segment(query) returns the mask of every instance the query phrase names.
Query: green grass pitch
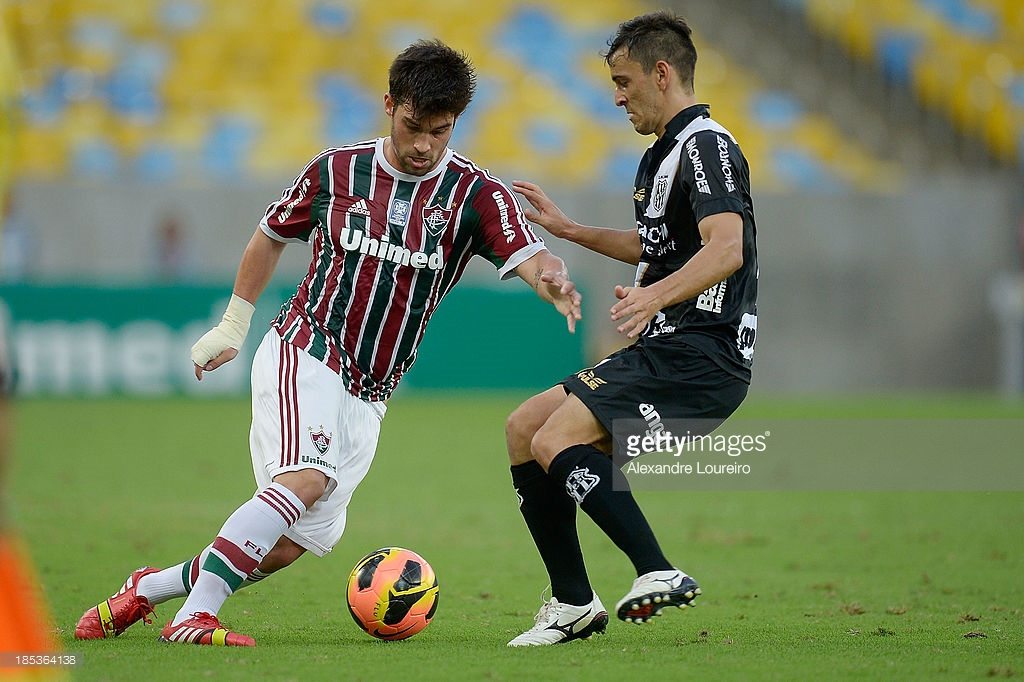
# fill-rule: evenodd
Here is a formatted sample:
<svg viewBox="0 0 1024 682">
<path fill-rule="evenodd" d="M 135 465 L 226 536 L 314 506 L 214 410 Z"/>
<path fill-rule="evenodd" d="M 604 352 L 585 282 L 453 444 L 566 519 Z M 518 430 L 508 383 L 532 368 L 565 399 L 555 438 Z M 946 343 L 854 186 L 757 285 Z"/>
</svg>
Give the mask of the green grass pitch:
<svg viewBox="0 0 1024 682">
<path fill-rule="evenodd" d="M 503 419 L 524 395 L 399 395 L 390 403 L 375 464 L 350 507 L 347 533 L 331 555 L 321 560 L 307 555 L 288 570 L 233 596 L 220 613 L 225 624 L 257 639 L 256 649 L 173 646 L 157 642 L 158 629 L 173 614 L 181 600 L 158 606 L 155 626 L 136 625 L 116 640 L 76 642 L 71 633 L 80 614 L 114 590 L 140 564 L 169 565 L 191 557 L 211 540 L 226 516 L 253 493 L 247 442 L 249 410 L 247 401 L 161 400 L 32 400 L 18 403 L 8 511 L 31 554 L 64 649 L 83 653 L 84 663 L 69 674 L 75 680 L 254 679 L 281 680 L 480 680 L 709 679 L 717 680 L 882 679 L 958 680 L 1024 676 L 1024 493 L 959 492 L 642 492 L 637 495 L 669 557 L 701 582 L 704 592 L 697 609 L 671 612 L 645 627 L 611 621 L 606 635 L 557 647 L 510 651 L 505 642 L 531 625 L 547 580 L 516 506 L 503 447 Z M 344 594 L 349 569 L 362 555 L 383 545 L 405 545 L 429 559 L 440 578 L 440 606 L 427 630 L 405 642 L 377 642 L 360 631 L 347 613 Z M 841 415 L 1024 417 L 1024 407 L 981 398 L 775 400 L 751 398 L 743 409 L 746 416 Z M 607 606 L 615 605 L 634 577 L 625 557 L 580 514 L 581 536 L 594 586 Z"/>
</svg>

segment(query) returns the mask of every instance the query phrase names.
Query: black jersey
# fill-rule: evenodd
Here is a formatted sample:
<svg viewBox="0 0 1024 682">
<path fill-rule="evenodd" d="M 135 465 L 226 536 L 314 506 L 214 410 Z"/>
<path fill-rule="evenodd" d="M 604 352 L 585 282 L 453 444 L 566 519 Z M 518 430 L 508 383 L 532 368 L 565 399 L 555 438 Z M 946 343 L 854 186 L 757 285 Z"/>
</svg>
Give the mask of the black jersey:
<svg viewBox="0 0 1024 682">
<path fill-rule="evenodd" d="M 727 212 L 739 213 L 743 221 L 743 266 L 727 278 L 696 297 L 662 309 L 646 328 L 643 337 L 671 334 L 684 335 L 686 342 L 698 348 L 723 369 L 749 382 L 757 323 L 756 304 L 758 268 L 756 246 L 756 232 L 750 188 L 748 164 L 734 138 L 726 129 L 710 118 L 708 105 L 694 105 L 680 112 L 668 124 L 664 135 L 648 148 L 640 162 L 635 183 L 635 213 L 642 251 L 636 278 L 636 286 L 646 286 L 664 278 L 679 269 L 704 246 L 697 225 L 706 216 Z"/>
</svg>

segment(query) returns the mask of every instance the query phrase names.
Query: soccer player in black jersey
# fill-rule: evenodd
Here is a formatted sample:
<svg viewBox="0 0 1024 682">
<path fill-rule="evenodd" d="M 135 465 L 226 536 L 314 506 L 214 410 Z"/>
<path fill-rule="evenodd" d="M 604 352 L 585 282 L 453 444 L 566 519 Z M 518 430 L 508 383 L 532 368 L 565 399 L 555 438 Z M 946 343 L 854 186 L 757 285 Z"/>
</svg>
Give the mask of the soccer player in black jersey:
<svg viewBox="0 0 1024 682">
<path fill-rule="evenodd" d="M 656 11 L 621 24 L 606 53 L 616 105 L 624 107 L 637 133 L 657 136 L 640 161 L 633 194 L 636 228 L 625 230 L 585 226 L 570 220 L 535 183 L 515 182 L 512 186 L 533 205 L 526 216 L 553 234 L 614 259 L 638 266 L 634 286 L 616 286 L 611 315 L 621 333 L 636 342 L 520 405 L 507 420 L 506 432 L 513 482 L 520 499 L 520 508 L 550 576 L 552 597 L 541 609 L 534 627 L 508 642 L 511 647 L 556 644 L 604 631 L 609 616 L 589 583 L 576 530 L 576 507 L 580 506 L 632 561 L 638 577 L 616 607 L 618 617 L 627 622 L 644 622 L 668 606 L 688 607 L 701 592 L 695 580 L 669 562 L 630 491 L 613 489 L 613 420 L 638 420 L 655 413 L 662 419 L 700 419 L 703 424 L 720 423 L 735 411 L 747 394 L 756 330 L 757 257 L 748 165 L 732 134 L 709 117 L 709 106 L 697 102 L 693 86 L 696 54 L 687 22 L 672 13 Z"/>
</svg>

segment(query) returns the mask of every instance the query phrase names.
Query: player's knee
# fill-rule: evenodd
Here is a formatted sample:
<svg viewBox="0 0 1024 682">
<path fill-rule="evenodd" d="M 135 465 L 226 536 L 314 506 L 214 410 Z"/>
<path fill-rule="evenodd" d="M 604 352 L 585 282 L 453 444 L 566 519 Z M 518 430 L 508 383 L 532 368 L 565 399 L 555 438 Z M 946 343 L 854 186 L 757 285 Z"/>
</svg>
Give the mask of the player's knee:
<svg viewBox="0 0 1024 682">
<path fill-rule="evenodd" d="M 303 503 L 308 508 L 323 496 L 327 486 L 328 478 L 324 473 L 316 469 L 302 469 L 302 470 L 286 472 L 275 477 L 274 481 L 283 485 L 298 497 Z"/>
<path fill-rule="evenodd" d="M 530 442 L 530 447 L 531 457 L 534 459 L 547 471 L 552 460 L 558 455 L 561 450 L 560 448 L 545 430 L 541 427 L 533 436 Z"/>
<path fill-rule="evenodd" d="M 532 459 L 531 448 L 531 441 L 534 435 L 535 431 L 522 406 L 509 415 L 505 426 L 506 444 L 511 464 L 516 465 L 524 463 Z"/>
<path fill-rule="evenodd" d="M 295 542 L 284 536 L 283 535 L 259 565 L 259 570 L 265 573 L 269 574 L 286 567 L 299 558 L 306 550 Z"/>
</svg>

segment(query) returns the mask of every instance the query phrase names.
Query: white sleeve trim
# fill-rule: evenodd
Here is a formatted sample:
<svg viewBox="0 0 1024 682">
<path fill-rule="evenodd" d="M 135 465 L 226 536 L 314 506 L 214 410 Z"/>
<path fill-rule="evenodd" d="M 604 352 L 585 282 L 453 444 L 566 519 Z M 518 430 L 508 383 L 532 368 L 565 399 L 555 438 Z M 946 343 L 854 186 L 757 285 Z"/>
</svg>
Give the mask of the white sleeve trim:
<svg viewBox="0 0 1024 682">
<path fill-rule="evenodd" d="M 273 231 L 273 230 L 269 225 L 265 217 L 260 222 L 260 227 L 267 236 L 276 241 L 284 243 L 294 243 L 305 244 L 309 243 L 308 240 L 304 240 L 299 238 L 285 238 Z"/>
<path fill-rule="evenodd" d="M 514 270 L 524 262 L 541 251 L 546 250 L 546 246 L 541 239 L 520 249 L 512 255 L 498 271 L 499 279 L 503 281 L 515 276 Z"/>
</svg>

